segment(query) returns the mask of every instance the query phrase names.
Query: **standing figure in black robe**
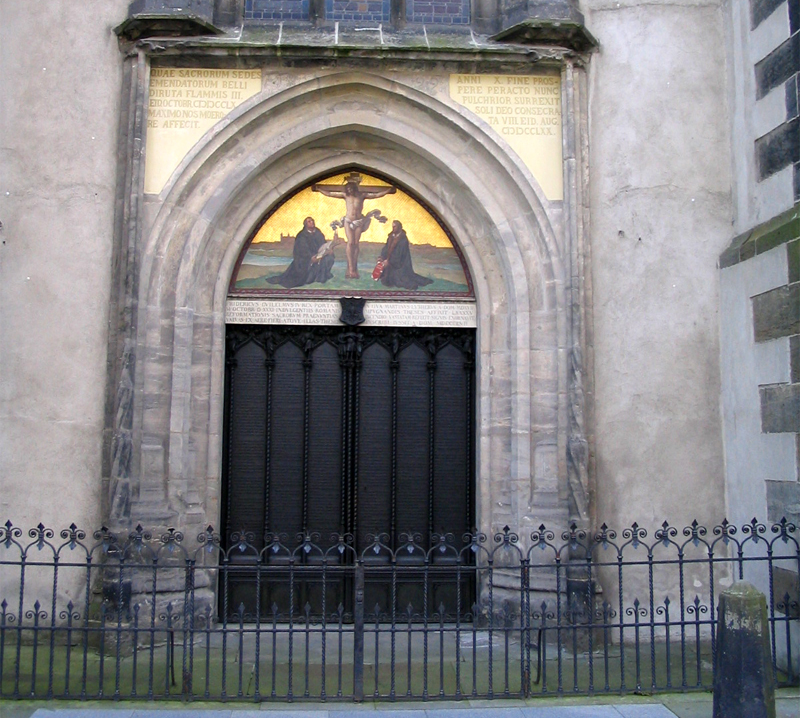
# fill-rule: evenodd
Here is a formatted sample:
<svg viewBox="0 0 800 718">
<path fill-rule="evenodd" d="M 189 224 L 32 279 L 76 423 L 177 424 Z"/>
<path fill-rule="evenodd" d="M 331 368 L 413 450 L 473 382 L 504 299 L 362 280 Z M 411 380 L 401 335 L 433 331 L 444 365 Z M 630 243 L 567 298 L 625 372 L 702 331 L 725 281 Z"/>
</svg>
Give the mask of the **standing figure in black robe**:
<svg viewBox="0 0 800 718">
<path fill-rule="evenodd" d="M 304 228 L 296 235 L 293 251 L 293 261 L 285 271 L 281 274 L 268 277 L 267 281 L 272 284 L 279 284 L 286 288 L 293 288 L 317 282 L 326 283 L 332 276 L 331 269 L 334 262 L 333 252 L 327 253 L 320 257 L 316 254 L 326 241 L 322 233 L 315 225 L 315 220 L 311 217 L 307 217 L 304 221 Z"/>
<path fill-rule="evenodd" d="M 413 269 L 410 248 L 410 243 L 400 221 L 395 220 L 392 224 L 392 232 L 388 235 L 386 244 L 381 253 L 381 260 L 385 260 L 380 280 L 383 285 L 389 287 L 398 287 L 413 290 L 431 284 L 433 280 L 415 273 Z"/>
</svg>

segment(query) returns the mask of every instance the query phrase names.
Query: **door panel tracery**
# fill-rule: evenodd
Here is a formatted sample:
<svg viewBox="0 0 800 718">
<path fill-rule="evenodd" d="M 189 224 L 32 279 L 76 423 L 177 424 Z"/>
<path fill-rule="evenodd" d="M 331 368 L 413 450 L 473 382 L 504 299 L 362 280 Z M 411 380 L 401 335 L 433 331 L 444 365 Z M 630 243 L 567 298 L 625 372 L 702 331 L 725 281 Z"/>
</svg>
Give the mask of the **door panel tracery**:
<svg viewBox="0 0 800 718">
<path fill-rule="evenodd" d="M 292 546 L 297 535 L 317 531 L 322 548 L 329 547 L 334 534 L 350 534 L 359 554 L 376 534 L 386 534 L 385 543 L 394 550 L 403 542 L 403 534 L 418 534 L 426 551 L 433 534 L 450 533 L 458 537 L 473 527 L 474 440 L 472 415 L 474 402 L 474 329 L 451 329 L 254 326 L 235 325 L 227 330 L 226 426 L 223 494 L 225 537 L 229 542 L 233 534 L 245 535 L 259 552 L 276 533 Z M 244 576 L 229 587 L 233 606 L 243 602 L 248 611 L 254 611 L 253 577 Z M 261 612 L 288 600 L 287 587 L 274 586 L 261 590 Z M 367 587 L 367 605 L 385 604 L 390 595 L 379 582 Z M 295 605 L 314 604 L 315 588 L 308 581 L 296 587 Z M 413 586 L 403 586 L 401 592 L 404 602 L 419 600 L 422 593 Z M 348 587 L 341 586 L 341 600 L 348 602 Z"/>
</svg>

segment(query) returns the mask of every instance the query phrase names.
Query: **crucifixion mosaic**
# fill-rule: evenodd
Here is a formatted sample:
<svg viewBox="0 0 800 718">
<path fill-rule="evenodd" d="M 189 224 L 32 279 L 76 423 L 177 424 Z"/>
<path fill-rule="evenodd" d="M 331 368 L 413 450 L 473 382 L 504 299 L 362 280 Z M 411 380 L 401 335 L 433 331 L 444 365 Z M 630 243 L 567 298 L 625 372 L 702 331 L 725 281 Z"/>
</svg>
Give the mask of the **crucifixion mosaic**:
<svg viewBox="0 0 800 718">
<path fill-rule="evenodd" d="M 275 209 L 261 225 L 241 255 L 229 289 L 232 296 L 271 295 L 308 295 L 337 296 L 348 293 L 370 296 L 469 298 L 473 296 L 472 284 L 461 253 L 440 222 L 418 201 L 394 184 L 373 176 L 354 171 L 329 177 L 299 191 Z"/>
</svg>

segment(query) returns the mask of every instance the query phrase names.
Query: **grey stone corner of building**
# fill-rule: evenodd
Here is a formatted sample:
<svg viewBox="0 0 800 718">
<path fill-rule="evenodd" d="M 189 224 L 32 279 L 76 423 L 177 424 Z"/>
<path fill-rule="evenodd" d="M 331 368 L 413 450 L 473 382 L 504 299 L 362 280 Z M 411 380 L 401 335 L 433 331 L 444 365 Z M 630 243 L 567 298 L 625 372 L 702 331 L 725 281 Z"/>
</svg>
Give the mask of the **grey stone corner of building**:
<svg viewBox="0 0 800 718">
<path fill-rule="evenodd" d="M 518 44 L 552 44 L 568 47 L 578 52 L 588 52 L 596 50 L 599 46 L 598 42 L 581 21 L 548 19 L 540 18 L 529 18 L 512 25 L 491 36 L 490 39 L 497 42 L 512 42 Z"/>
<path fill-rule="evenodd" d="M 120 37 L 132 41 L 140 38 L 157 36 L 172 37 L 192 37 L 224 34 L 224 30 L 214 24 L 215 8 L 215 0 L 133 0 L 129 5 L 128 16 L 121 24 L 114 28 L 114 32 Z"/>
<path fill-rule="evenodd" d="M 719 257 L 719 269 L 725 269 L 783 244 L 791 242 L 800 238 L 800 203 L 796 203 L 792 208 L 773 218 L 735 237 Z"/>
</svg>

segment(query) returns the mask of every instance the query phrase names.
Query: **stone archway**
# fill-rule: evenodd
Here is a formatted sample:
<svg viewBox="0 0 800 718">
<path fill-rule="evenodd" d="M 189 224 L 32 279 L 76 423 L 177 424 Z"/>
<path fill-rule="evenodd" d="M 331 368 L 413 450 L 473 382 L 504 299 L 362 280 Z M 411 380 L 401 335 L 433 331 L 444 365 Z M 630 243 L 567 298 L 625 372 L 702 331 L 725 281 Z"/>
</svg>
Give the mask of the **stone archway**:
<svg viewBox="0 0 800 718">
<path fill-rule="evenodd" d="M 567 481 L 566 450 L 568 435 L 568 339 L 566 285 L 561 207 L 546 206 L 532 177 L 511 153 L 468 116 L 400 83 L 361 73 L 335 73 L 265 98 L 256 97 L 208 135 L 183 162 L 159 198 L 147 198 L 145 215 L 155 217 L 142 234 L 134 282 L 129 286 L 133 311 L 126 333 L 117 392 L 109 502 L 112 527 L 138 522 L 153 526 L 218 524 L 221 450 L 225 300 L 235 259 L 256 223 L 280 198 L 321 175 L 356 165 L 394 179 L 424 199 L 457 236 L 474 280 L 478 309 L 477 414 L 477 521 L 483 530 L 535 520 L 537 503 L 566 512 L 574 487 Z M 586 506 L 586 495 L 572 498 L 574 504 Z M 313 114 L 300 111 L 313 105 Z"/>
</svg>

